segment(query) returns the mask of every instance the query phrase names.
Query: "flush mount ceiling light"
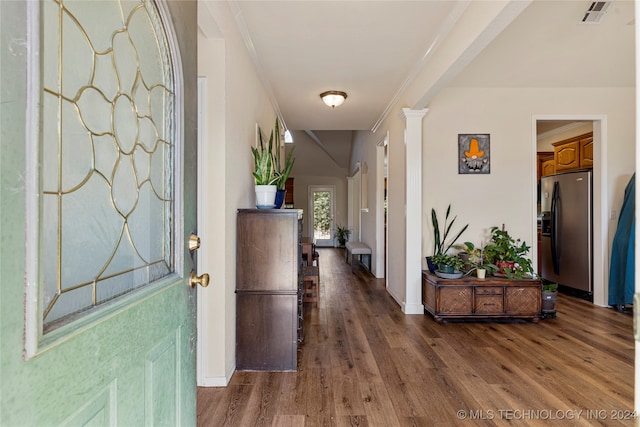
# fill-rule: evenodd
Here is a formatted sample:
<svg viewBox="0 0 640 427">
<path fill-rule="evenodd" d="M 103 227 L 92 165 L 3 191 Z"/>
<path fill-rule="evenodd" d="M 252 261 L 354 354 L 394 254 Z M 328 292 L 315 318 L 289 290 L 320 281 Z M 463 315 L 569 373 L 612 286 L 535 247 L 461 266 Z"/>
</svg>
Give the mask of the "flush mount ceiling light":
<svg viewBox="0 0 640 427">
<path fill-rule="evenodd" d="M 340 91 L 327 91 L 320 94 L 320 96 L 325 104 L 333 108 L 340 105 L 344 102 L 347 97 L 347 93 Z"/>
</svg>

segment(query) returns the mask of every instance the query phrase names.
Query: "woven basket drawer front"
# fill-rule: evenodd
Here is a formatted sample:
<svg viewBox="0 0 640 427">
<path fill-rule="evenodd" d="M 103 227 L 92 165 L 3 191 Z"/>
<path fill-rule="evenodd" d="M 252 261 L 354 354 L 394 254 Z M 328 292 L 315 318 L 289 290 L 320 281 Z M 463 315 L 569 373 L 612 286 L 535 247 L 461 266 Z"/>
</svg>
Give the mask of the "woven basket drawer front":
<svg viewBox="0 0 640 427">
<path fill-rule="evenodd" d="M 541 296 L 539 288 L 527 287 L 521 288 L 508 288 L 505 297 L 506 302 L 505 311 L 508 313 L 536 313 L 540 312 Z"/>
<path fill-rule="evenodd" d="M 440 311 L 444 313 L 453 314 L 461 314 L 472 313 L 473 293 L 471 287 L 443 287 L 440 291 Z"/>
<path fill-rule="evenodd" d="M 475 300 L 476 302 L 476 308 L 475 312 L 485 314 L 499 314 L 504 312 L 503 307 L 503 295 L 487 295 L 485 296 L 476 296 Z"/>
<path fill-rule="evenodd" d="M 482 287 L 478 286 L 475 290 L 476 295 L 503 295 L 503 287 L 486 287 L 482 286 Z"/>
</svg>

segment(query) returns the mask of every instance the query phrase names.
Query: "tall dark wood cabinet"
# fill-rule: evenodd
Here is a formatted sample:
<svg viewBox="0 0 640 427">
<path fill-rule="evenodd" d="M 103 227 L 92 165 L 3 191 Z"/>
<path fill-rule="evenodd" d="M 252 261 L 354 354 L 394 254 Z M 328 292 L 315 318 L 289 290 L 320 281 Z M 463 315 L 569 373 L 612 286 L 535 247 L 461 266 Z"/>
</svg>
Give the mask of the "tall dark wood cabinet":
<svg viewBox="0 0 640 427">
<path fill-rule="evenodd" d="M 302 339 L 302 307 L 301 248 L 302 211 L 290 209 L 240 209 L 237 218 L 237 252 L 236 295 L 237 299 L 236 328 L 236 369 L 243 370 L 292 371 L 297 370 L 297 348 Z"/>
</svg>

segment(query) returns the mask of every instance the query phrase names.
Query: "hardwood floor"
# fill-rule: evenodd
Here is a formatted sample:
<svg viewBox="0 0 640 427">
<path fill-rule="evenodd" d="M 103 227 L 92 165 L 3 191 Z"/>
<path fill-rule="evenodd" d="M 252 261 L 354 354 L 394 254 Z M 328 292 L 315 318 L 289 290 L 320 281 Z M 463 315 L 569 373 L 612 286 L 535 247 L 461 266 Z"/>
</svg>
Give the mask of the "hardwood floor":
<svg viewBox="0 0 640 427">
<path fill-rule="evenodd" d="M 198 426 L 472 426 L 476 425 L 559 426 L 631 426 L 634 390 L 634 350 L 632 316 L 563 295 L 558 296 L 558 318 L 542 320 L 537 324 L 522 321 L 514 323 L 437 323 L 428 315 L 405 315 L 386 291 L 383 282 L 360 270 L 352 274 L 339 249 L 320 249 L 321 298 L 318 306 L 305 304 L 305 341 L 300 350 L 298 372 L 235 372 L 228 387 L 221 388 L 198 388 Z"/>
</svg>

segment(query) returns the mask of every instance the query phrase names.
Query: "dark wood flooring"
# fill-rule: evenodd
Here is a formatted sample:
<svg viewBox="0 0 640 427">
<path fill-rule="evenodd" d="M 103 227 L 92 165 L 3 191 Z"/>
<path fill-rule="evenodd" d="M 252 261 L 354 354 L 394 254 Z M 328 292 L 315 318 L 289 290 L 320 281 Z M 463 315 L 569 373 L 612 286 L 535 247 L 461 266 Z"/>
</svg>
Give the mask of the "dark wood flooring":
<svg viewBox="0 0 640 427">
<path fill-rule="evenodd" d="M 404 315 L 385 289 L 383 280 L 376 279 L 361 269 L 352 274 L 339 249 L 320 249 L 321 300 L 318 306 L 305 304 L 305 341 L 299 350 L 299 372 L 236 372 L 226 388 L 198 388 L 198 426 L 502 426 L 633 426 L 634 350 L 632 316 L 612 309 L 597 307 L 586 301 L 563 295 L 558 297 L 557 318 L 541 320 L 538 324 L 522 321 L 514 323 L 437 323 L 428 315 Z"/>
</svg>

